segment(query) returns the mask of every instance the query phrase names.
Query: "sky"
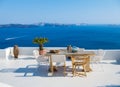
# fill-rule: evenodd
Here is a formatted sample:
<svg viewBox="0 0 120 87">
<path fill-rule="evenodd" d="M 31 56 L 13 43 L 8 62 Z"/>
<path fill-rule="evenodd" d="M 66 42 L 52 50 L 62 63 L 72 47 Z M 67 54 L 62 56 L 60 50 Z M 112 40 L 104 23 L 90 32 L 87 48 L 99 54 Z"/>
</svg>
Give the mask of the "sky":
<svg viewBox="0 0 120 87">
<path fill-rule="evenodd" d="M 10 24 L 8 23 L 17 24 L 28 24 L 44 22 L 49 23 L 53 23 L 72 24 L 86 23 L 91 24 L 120 24 L 120 0 L 0 0 L 0 24 Z"/>
</svg>

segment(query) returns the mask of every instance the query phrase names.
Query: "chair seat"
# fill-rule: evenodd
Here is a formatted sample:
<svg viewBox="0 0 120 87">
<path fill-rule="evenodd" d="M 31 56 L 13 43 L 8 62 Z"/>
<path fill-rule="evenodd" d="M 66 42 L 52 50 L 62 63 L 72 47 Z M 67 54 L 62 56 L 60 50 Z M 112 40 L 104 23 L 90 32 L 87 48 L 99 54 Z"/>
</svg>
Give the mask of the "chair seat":
<svg viewBox="0 0 120 87">
<path fill-rule="evenodd" d="M 53 66 L 64 66 L 64 63 L 58 62 L 57 63 L 55 62 L 54 61 Z"/>
</svg>

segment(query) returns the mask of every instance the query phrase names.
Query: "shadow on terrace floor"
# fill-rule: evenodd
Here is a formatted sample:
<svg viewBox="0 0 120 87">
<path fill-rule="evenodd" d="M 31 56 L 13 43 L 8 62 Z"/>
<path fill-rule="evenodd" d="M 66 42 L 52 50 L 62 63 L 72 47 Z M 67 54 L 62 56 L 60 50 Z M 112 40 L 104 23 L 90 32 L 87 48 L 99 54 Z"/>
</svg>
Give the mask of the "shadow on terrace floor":
<svg viewBox="0 0 120 87">
<path fill-rule="evenodd" d="M 99 87 L 120 87 L 120 85 L 106 85 L 104 86 L 96 86 Z"/>
<path fill-rule="evenodd" d="M 37 76 L 44 77 L 48 77 L 47 65 L 46 67 L 46 65 L 42 65 L 39 67 L 36 65 L 28 65 L 24 68 L 19 68 L 14 72 L 17 73 L 23 73 L 23 75 L 17 76 L 15 77 L 30 77 Z"/>
<path fill-rule="evenodd" d="M 36 59 L 32 56 L 18 56 L 18 58 L 14 58 L 14 56 L 10 56 L 9 59 L 10 60 L 34 60 Z"/>
<path fill-rule="evenodd" d="M 35 76 L 46 77 L 51 77 L 51 75 L 48 74 L 51 74 L 48 70 L 49 67 L 45 65 L 41 65 L 39 68 L 37 65 L 29 65 L 24 68 L 19 68 L 14 72 L 17 73 L 24 73 L 24 75 L 22 76 L 15 76 L 18 77 L 31 77 Z M 64 77 L 63 70 L 65 68 L 61 67 L 58 67 L 56 72 L 54 72 L 54 75 L 53 73 L 52 77 Z M 67 67 L 66 71 L 70 73 L 71 73 L 71 68 L 69 67 Z M 67 74 L 67 76 L 68 76 L 68 75 Z"/>
<path fill-rule="evenodd" d="M 48 70 L 49 67 L 45 65 L 41 65 L 39 68 L 38 65 L 27 65 L 26 67 L 22 67 L 17 69 L 15 68 L 9 68 L 1 69 L 0 72 L 1 73 L 20 73 L 20 76 L 19 74 L 17 75 L 15 74 L 17 78 L 18 77 L 31 77 L 35 76 L 46 77 L 51 77 L 51 75 L 48 74 L 51 74 Z M 64 77 L 63 70 L 65 68 L 61 67 L 58 67 L 57 70 L 58 71 L 53 73 L 55 74 L 52 75 L 52 77 Z M 72 70 L 71 67 L 66 67 L 66 72 L 70 74 Z M 66 75 L 67 77 L 69 76 L 67 75 Z"/>
</svg>

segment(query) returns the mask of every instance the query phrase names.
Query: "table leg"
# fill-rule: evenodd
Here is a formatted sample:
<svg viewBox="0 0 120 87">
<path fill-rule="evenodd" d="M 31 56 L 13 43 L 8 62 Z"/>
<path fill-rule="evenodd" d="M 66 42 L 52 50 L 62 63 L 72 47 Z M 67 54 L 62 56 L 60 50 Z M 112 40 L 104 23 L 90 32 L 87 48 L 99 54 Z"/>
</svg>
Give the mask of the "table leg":
<svg viewBox="0 0 120 87">
<path fill-rule="evenodd" d="M 90 56 L 88 56 L 87 61 L 86 68 L 85 66 L 86 72 L 88 72 L 92 71 L 92 69 L 90 67 Z"/>
<path fill-rule="evenodd" d="M 51 56 L 49 57 L 50 61 L 50 66 L 48 70 L 50 72 L 52 72 L 52 61 Z M 57 69 L 54 65 L 53 70 L 54 71 L 55 71 L 56 73 Z"/>
</svg>

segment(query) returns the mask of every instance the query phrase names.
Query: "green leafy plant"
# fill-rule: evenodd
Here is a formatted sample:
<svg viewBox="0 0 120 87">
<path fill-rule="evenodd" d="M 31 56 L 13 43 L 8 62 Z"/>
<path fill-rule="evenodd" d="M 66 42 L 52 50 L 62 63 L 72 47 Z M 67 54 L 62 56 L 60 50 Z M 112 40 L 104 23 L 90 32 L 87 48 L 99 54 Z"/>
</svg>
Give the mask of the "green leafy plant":
<svg viewBox="0 0 120 87">
<path fill-rule="evenodd" d="M 35 39 L 34 37 L 33 43 L 40 45 L 39 46 L 39 50 L 43 50 L 43 46 L 45 42 L 46 44 L 48 42 L 48 38 L 42 37 L 38 38 L 40 37 L 36 37 Z"/>
</svg>

